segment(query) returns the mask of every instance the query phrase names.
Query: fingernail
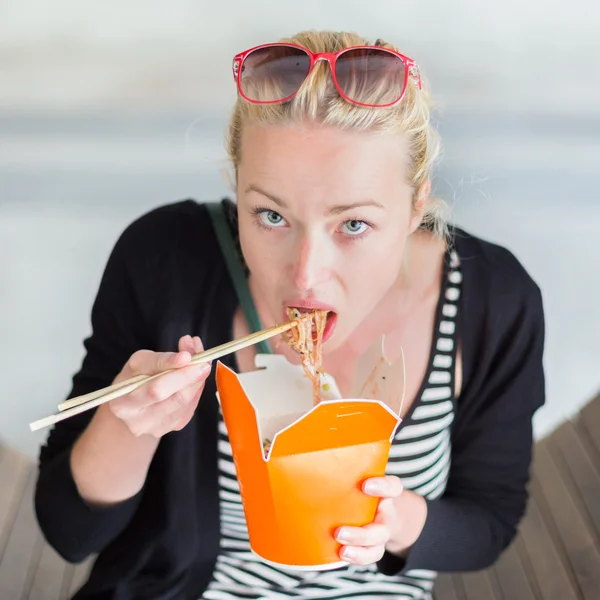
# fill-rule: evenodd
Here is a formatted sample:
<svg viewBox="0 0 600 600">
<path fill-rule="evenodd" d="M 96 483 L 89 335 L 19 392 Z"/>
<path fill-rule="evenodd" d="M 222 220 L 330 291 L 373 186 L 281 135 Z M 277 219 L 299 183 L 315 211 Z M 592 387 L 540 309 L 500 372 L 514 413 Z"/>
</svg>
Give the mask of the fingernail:
<svg viewBox="0 0 600 600">
<path fill-rule="evenodd" d="M 356 552 L 353 548 L 349 547 L 346 547 L 342 552 L 342 557 L 346 559 L 351 560 L 355 558 L 356 556 Z"/>
<path fill-rule="evenodd" d="M 197 379 L 202 379 L 206 377 L 210 371 L 211 369 L 210 365 L 203 363 L 198 368 L 196 372 L 196 375 Z"/>
<path fill-rule="evenodd" d="M 339 530 L 339 531 L 336 537 L 337 541 L 341 542 L 342 543 L 347 543 L 350 541 L 350 537 L 349 537 L 347 528 L 343 527 Z"/>
<path fill-rule="evenodd" d="M 373 495 L 377 495 L 381 493 L 382 489 L 380 484 L 374 481 L 369 480 L 364 484 L 364 488 L 363 488 L 365 493 Z"/>
<path fill-rule="evenodd" d="M 171 359 L 174 363 L 178 363 L 182 361 L 183 360 L 185 356 L 185 352 L 184 351 L 180 351 L 172 354 Z"/>
<path fill-rule="evenodd" d="M 200 338 L 197 336 L 193 338 L 194 347 L 196 352 L 198 353 L 202 351 L 203 351 L 203 345 Z"/>
</svg>

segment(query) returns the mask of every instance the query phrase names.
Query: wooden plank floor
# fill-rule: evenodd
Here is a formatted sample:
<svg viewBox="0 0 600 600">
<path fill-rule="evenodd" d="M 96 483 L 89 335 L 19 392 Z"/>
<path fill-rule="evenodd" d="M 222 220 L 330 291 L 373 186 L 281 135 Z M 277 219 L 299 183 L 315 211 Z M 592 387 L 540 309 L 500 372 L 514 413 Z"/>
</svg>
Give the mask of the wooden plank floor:
<svg viewBox="0 0 600 600">
<path fill-rule="evenodd" d="M 0 448 L 0 600 L 68 600 L 84 582 L 91 565 L 89 561 L 80 565 L 72 565 L 65 562 L 43 539 L 34 516 L 33 495 L 36 473 L 33 465 L 21 456 L 4 448 Z"/>
<path fill-rule="evenodd" d="M 437 600 L 600 600 L 600 395 L 586 406 L 576 418 L 565 423 L 550 435 L 536 444 L 532 472 L 531 496 L 527 512 L 515 541 L 503 554 L 493 567 L 478 573 L 440 574 L 434 593 Z"/>
<path fill-rule="evenodd" d="M 480 572 L 441 574 L 434 590 L 435 600 L 600 600 L 600 395 L 583 409 L 579 415 L 536 444 L 531 487 L 531 498 L 516 540 L 503 554 L 493 567 Z M 36 476 L 34 466 L 20 455 L 0 446 L 0 600 L 68 600 L 84 582 L 91 565 L 90 561 L 76 566 L 67 564 L 44 541 L 34 518 L 32 494 Z"/>
</svg>

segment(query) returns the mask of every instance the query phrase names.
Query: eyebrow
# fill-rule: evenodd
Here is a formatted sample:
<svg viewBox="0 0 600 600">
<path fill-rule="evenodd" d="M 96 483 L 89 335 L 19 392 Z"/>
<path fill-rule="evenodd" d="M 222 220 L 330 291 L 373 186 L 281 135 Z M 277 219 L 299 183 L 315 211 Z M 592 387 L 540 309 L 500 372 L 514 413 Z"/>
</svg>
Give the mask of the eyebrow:
<svg viewBox="0 0 600 600">
<path fill-rule="evenodd" d="M 334 206 L 329 209 L 329 213 L 337 215 L 354 209 L 369 206 L 375 207 L 381 209 L 386 209 L 383 205 L 373 200 L 365 200 L 349 204 L 338 205 Z"/>
<path fill-rule="evenodd" d="M 373 200 L 367 199 L 369 200 L 359 201 L 354 203 L 337 205 L 330 207 L 328 212 L 331 214 L 338 215 L 357 208 L 368 206 L 372 206 L 381 209 L 385 209 L 384 205 Z M 245 193 L 254 192 L 264 196 L 273 202 L 281 208 L 287 208 L 287 204 L 281 199 L 269 193 L 254 185 L 249 185 Z"/>
<path fill-rule="evenodd" d="M 268 193 L 260 188 L 252 184 L 248 186 L 245 192 L 247 193 L 254 192 L 264 196 L 282 208 L 287 208 L 287 204 L 281 199 L 273 195 Z"/>
</svg>

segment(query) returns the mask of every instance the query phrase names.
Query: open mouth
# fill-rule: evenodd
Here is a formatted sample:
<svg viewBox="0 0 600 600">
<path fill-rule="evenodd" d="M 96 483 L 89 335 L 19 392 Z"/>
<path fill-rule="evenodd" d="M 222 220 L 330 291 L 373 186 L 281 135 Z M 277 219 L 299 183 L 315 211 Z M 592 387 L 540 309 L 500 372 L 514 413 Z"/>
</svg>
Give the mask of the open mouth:
<svg viewBox="0 0 600 600">
<path fill-rule="evenodd" d="M 296 318 L 298 318 L 305 314 L 309 314 L 317 310 L 328 311 L 326 319 L 326 323 L 323 332 L 322 341 L 325 342 L 331 337 L 334 331 L 337 319 L 337 313 L 330 307 L 325 305 L 314 303 L 299 305 L 287 304 L 284 308 L 284 313 L 287 320 L 287 308 L 292 309 Z M 313 339 L 317 340 L 317 332 L 315 328 L 315 324 L 313 321 Z"/>
</svg>

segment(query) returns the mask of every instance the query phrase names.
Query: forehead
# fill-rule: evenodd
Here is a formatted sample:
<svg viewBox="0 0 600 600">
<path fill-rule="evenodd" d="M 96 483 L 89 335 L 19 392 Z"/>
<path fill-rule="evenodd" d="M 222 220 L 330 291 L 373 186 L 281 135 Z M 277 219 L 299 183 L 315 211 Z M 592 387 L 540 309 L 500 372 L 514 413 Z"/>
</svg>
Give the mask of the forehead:
<svg viewBox="0 0 600 600">
<path fill-rule="evenodd" d="M 238 177 L 247 184 L 260 183 L 270 183 L 277 186 L 273 193 L 290 194 L 310 188 L 314 194 L 320 190 L 325 193 L 346 194 L 350 191 L 365 190 L 384 190 L 390 186 L 404 185 L 408 154 L 405 137 L 394 134 L 376 133 L 351 130 L 343 130 L 322 125 L 268 126 L 251 125 L 245 128 L 242 135 L 241 161 L 238 167 Z"/>
</svg>

